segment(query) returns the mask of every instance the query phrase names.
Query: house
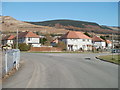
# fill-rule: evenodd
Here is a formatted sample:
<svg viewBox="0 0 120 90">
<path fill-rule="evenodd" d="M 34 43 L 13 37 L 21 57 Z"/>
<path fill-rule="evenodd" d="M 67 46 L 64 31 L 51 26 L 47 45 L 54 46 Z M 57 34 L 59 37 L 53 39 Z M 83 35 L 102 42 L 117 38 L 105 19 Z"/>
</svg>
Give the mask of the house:
<svg viewBox="0 0 120 90">
<path fill-rule="evenodd" d="M 32 45 L 32 47 L 40 47 L 41 46 L 40 41 L 40 37 L 34 33 L 33 32 L 25 31 L 27 32 L 22 32 L 18 34 L 18 43 L 27 43 L 25 44 L 29 45 L 27 44 Z M 15 36 L 15 42 L 16 40 L 17 36 L 16 38 Z"/>
<path fill-rule="evenodd" d="M 106 45 L 107 49 L 111 49 L 112 47 L 112 42 L 109 40 L 104 40 L 106 41 Z"/>
<path fill-rule="evenodd" d="M 12 35 L 8 35 L 8 36 L 3 37 L 2 41 L 2 45 L 7 45 L 12 46 L 14 42 L 14 37 L 16 36 Z"/>
<path fill-rule="evenodd" d="M 57 45 L 59 41 L 57 37 L 56 40 L 55 38 L 52 42 L 51 40 L 51 45 L 54 46 L 56 46 Z"/>
<path fill-rule="evenodd" d="M 82 50 L 92 50 L 92 39 L 81 32 L 77 31 L 70 31 L 68 32 L 64 35 L 61 37 L 61 41 L 63 41 L 66 45 L 67 50 L 73 51 Z"/>
<path fill-rule="evenodd" d="M 105 49 L 106 48 L 106 44 L 105 40 L 104 40 L 97 36 L 93 36 L 92 40 L 93 42 L 93 46 L 97 49 Z"/>
</svg>

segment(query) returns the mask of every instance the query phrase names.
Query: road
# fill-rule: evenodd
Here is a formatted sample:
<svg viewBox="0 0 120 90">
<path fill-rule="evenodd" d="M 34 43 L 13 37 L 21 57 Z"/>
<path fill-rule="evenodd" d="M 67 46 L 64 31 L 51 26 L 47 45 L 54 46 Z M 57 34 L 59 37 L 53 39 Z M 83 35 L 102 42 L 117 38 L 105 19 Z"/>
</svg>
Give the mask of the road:
<svg viewBox="0 0 120 90">
<path fill-rule="evenodd" d="M 118 88 L 118 66 L 114 64 L 102 61 L 95 59 L 95 56 L 100 55 L 105 55 L 105 53 L 103 54 L 78 54 L 80 53 L 75 54 L 65 53 L 21 53 L 21 58 L 24 62 L 24 63 L 22 67 L 15 75 L 11 77 L 3 83 L 3 88 Z M 91 58 L 91 60 L 88 60 L 84 58 Z"/>
</svg>

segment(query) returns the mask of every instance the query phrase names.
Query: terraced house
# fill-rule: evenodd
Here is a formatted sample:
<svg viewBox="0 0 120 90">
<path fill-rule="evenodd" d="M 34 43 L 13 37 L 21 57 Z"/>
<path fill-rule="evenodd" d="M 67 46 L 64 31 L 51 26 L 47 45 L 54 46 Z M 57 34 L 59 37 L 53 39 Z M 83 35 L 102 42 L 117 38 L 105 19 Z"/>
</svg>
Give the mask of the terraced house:
<svg viewBox="0 0 120 90">
<path fill-rule="evenodd" d="M 92 50 L 92 38 L 89 37 L 81 32 L 75 31 L 70 31 L 68 32 L 64 35 L 61 37 L 61 40 L 66 44 L 67 50 L 73 51 L 80 50 Z"/>
</svg>

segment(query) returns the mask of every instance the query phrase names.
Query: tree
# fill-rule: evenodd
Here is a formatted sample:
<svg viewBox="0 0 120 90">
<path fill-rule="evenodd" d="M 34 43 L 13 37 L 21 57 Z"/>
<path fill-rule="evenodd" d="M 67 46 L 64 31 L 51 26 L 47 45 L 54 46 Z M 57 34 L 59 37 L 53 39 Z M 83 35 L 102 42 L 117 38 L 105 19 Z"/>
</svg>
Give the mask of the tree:
<svg viewBox="0 0 120 90">
<path fill-rule="evenodd" d="M 91 35 L 89 33 L 85 32 L 86 33 L 83 33 L 89 37 L 91 37 Z"/>
<path fill-rule="evenodd" d="M 40 38 L 40 43 L 44 45 L 47 40 L 46 38 Z"/>
<path fill-rule="evenodd" d="M 35 32 L 37 33 L 35 34 L 40 35 L 40 32 L 38 31 Z"/>
<path fill-rule="evenodd" d="M 51 42 L 53 39 L 51 35 L 50 34 L 46 34 L 46 40 L 47 40 L 44 44 L 47 46 L 51 46 Z"/>
<path fill-rule="evenodd" d="M 103 36 L 100 36 L 101 39 L 105 40 L 107 39 Z"/>
</svg>

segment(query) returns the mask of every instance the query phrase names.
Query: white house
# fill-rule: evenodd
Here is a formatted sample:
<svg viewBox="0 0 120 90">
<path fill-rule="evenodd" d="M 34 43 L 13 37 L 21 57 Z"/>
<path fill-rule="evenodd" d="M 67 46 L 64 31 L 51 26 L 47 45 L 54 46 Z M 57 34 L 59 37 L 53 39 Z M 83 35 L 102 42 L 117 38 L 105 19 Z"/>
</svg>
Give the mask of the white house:
<svg viewBox="0 0 120 90">
<path fill-rule="evenodd" d="M 111 49 L 112 47 L 112 42 L 110 40 L 106 40 L 106 45 L 107 49 Z"/>
<path fill-rule="evenodd" d="M 40 47 L 41 46 L 40 41 L 40 37 L 37 35 L 35 33 L 26 31 L 27 32 L 22 32 L 18 34 L 18 43 L 24 43 L 32 45 L 32 47 Z"/>
<path fill-rule="evenodd" d="M 66 33 L 66 34 L 61 37 L 61 39 L 64 43 L 65 42 L 67 49 L 68 50 L 72 51 L 83 50 L 92 50 L 92 39 L 81 32 L 75 31 L 70 31 Z"/>
<path fill-rule="evenodd" d="M 105 49 L 106 48 L 106 44 L 105 40 L 104 40 L 97 36 L 95 36 L 92 38 L 93 44 L 93 45 L 96 49 L 100 48 L 101 49 Z"/>
<path fill-rule="evenodd" d="M 12 35 L 7 35 L 9 36 L 5 36 L 2 40 L 2 43 L 3 45 L 7 45 L 12 46 L 14 42 L 14 37 L 16 36 Z"/>
</svg>

